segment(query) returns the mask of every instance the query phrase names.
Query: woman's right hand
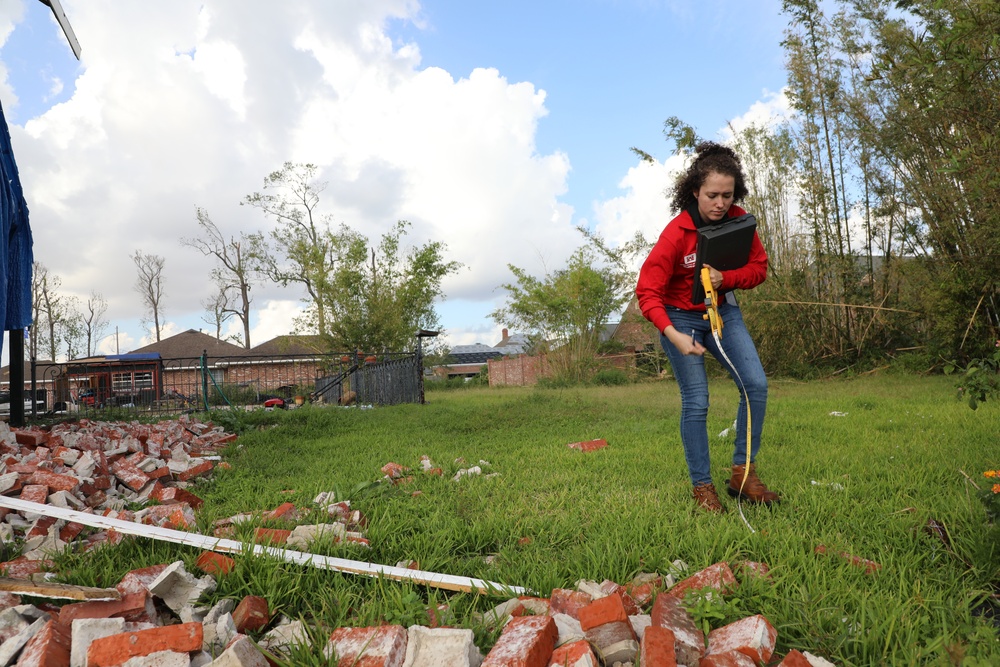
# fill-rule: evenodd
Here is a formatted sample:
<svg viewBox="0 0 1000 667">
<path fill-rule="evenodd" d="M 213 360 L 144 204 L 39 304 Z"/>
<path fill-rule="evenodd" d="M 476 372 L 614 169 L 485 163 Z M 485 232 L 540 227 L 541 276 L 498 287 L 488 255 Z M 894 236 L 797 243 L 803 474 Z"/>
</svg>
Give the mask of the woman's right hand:
<svg viewBox="0 0 1000 667">
<path fill-rule="evenodd" d="M 662 332 L 678 350 L 683 355 L 693 355 L 703 356 L 706 350 L 704 346 L 694 338 L 693 333 L 689 335 L 680 332 L 671 324 Z"/>
</svg>

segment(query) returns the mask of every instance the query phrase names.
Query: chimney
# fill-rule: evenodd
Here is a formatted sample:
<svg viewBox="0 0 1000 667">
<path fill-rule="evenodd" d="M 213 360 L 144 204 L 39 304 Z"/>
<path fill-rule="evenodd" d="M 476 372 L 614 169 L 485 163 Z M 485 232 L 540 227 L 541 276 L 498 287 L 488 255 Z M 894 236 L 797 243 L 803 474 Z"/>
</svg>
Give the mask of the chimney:
<svg viewBox="0 0 1000 667">
<path fill-rule="evenodd" d="M 507 342 L 509 336 L 508 333 L 508 329 L 503 327 L 502 332 L 502 338 L 501 343 L 503 343 Z"/>
</svg>

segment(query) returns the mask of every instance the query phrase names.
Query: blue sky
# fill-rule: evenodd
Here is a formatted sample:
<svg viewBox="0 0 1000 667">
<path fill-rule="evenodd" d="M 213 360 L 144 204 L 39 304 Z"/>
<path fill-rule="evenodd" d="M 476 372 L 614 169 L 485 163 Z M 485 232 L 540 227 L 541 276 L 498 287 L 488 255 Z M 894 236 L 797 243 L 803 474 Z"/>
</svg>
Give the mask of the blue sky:
<svg viewBox="0 0 1000 667">
<path fill-rule="evenodd" d="M 780 43 L 785 23 L 778 0 L 566 0 L 487 2 L 388 0 L 269 3 L 208 0 L 63 2 L 84 51 L 77 63 L 47 7 L 36 0 L 10 0 L 0 10 L 0 93 L 32 214 L 36 257 L 61 279 L 65 292 L 82 299 L 93 289 L 108 298 L 111 331 L 118 325 L 121 352 L 145 343 L 129 253 L 137 247 L 166 257 L 168 333 L 202 327 L 210 264 L 177 241 L 195 233 L 193 207 L 204 206 L 227 234 L 268 228 L 268 222 L 237 205 L 242 196 L 259 189 L 265 175 L 286 160 L 315 162 L 329 185 L 323 200 L 333 218 L 376 238 L 398 218 L 412 221 L 411 241 L 443 240 L 465 269 L 445 284 L 447 299 L 438 307 L 449 344 L 497 343 L 500 326 L 487 317 L 502 301 L 508 263 L 536 273 L 557 269 L 581 241 L 573 227 L 584 224 L 612 240 L 628 238 L 636 230 L 654 238 L 668 218 L 663 192 L 678 165 L 662 133 L 664 119 L 676 115 L 714 139 L 729 121 L 762 120 L 787 108 L 779 94 L 785 82 Z M 301 301 L 295 289 L 261 285 L 255 293 L 254 344 L 285 332 Z M 654 154 L 657 165 L 639 165 L 631 145 Z"/>
</svg>

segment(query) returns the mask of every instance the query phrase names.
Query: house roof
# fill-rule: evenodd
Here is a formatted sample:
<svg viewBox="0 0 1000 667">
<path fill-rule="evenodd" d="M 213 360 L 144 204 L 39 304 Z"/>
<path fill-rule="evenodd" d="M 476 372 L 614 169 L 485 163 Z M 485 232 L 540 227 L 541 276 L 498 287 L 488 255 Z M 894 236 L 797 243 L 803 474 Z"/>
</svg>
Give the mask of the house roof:
<svg viewBox="0 0 1000 667">
<path fill-rule="evenodd" d="M 164 339 L 160 341 L 132 351 L 132 353 L 159 353 L 162 358 L 169 359 L 189 358 L 200 357 L 203 352 L 207 352 L 209 357 L 222 357 L 243 356 L 248 352 L 243 348 L 227 342 L 219 340 L 210 335 L 191 329 Z"/>
<path fill-rule="evenodd" d="M 37 360 L 36 365 L 37 381 L 51 381 L 50 374 L 45 372 L 49 369 L 58 369 L 61 365 L 51 361 L 45 360 Z M 0 368 L 0 383 L 10 383 L 10 365 Z M 31 364 L 30 360 L 24 360 L 24 378 L 25 382 L 29 382 L 31 378 Z"/>
<path fill-rule="evenodd" d="M 446 359 L 446 365 L 457 365 L 486 364 L 489 359 L 498 358 L 504 356 L 500 351 L 493 350 L 482 352 L 472 352 L 458 353 L 452 352 Z"/>
<path fill-rule="evenodd" d="M 525 334 L 513 334 L 506 337 L 493 347 L 505 355 L 522 354 L 526 352 L 530 344 L 529 337 Z"/>
<path fill-rule="evenodd" d="M 248 353 L 256 355 L 292 355 L 311 356 L 328 352 L 328 346 L 320 335 L 282 335 L 260 344 L 252 348 Z"/>
</svg>

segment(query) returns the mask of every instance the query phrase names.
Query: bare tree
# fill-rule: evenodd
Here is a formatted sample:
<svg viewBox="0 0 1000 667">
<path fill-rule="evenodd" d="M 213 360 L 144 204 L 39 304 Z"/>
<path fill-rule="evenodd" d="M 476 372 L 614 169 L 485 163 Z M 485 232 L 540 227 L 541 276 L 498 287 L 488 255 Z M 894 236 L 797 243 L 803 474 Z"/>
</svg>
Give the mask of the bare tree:
<svg viewBox="0 0 1000 667">
<path fill-rule="evenodd" d="M 80 313 L 78 300 L 74 297 L 60 293 L 61 279 L 52 273 L 42 264 L 36 261 L 33 266 L 32 281 L 32 324 L 28 339 L 30 358 L 38 359 L 40 354 L 53 361 L 57 360 L 60 347 L 65 344 L 67 358 L 73 358 L 80 351 L 82 326 L 82 317 Z"/>
<path fill-rule="evenodd" d="M 145 316 L 151 319 L 156 342 L 161 341 L 161 324 L 162 306 L 164 297 L 162 272 L 166 260 L 161 256 L 144 253 L 137 249 L 131 257 L 137 268 L 138 273 L 134 289 L 141 295 L 146 311 Z"/>
<path fill-rule="evenodd" d="M 264 253 L 264 240 L 261 234 L 241 234 L 239 238 L 231 236 L 227 239 L 211 219 L 205 209 L 198 207 L 195 212 L 203 235 L 198 238 L 181 238 L 181 244 L 200 251 L 203 255 L 216 257 L 217 265 L 212 272 L 212 277 L 221 291 L 203 304 L 213 317 L 212 323 L 216 324 L 217 334 L 221 332 L 221 324 L 232 316 L 237 316 L 243 327 L 243 346 L 249 350 L 251 343 L 250 339 L 251 285 L 259 274 L 260 259 Z"/>
<path fill-rule="evenodd" d="M 215 337 L 222 341 L 222 326 L 233 316 L 233 312 L 229 307 L 227 290 L 223 285 L 219 285 L 219 289 L 213 295 L 202 301 L 202 305 L 206 310 L 207 317 L 202 318 L 206 323 L 212 325 L 215 329 Z"/>
<path fill-rule="evenodd" d="M 98 342 L 102 339 L 109 323 L 105 318 L 108 305 L 102 294 L 92 290 L 90 295 L 85 304 L 81 316 L 82 335 L 86 337 L 86 356 L 91 356 L 95 353 Z"/>
</svg>

